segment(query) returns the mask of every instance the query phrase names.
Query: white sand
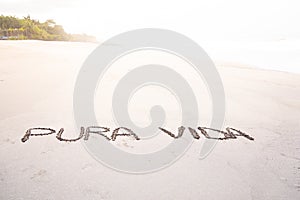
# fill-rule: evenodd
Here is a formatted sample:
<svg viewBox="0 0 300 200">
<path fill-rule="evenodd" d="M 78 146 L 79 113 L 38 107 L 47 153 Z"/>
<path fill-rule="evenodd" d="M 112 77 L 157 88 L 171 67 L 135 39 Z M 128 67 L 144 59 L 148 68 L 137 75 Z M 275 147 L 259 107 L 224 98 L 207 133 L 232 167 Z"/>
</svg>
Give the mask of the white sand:
<svg viewBox="0 0 300 200">
<path fill-rule="evenodd" d="M 212 154 L 203 160 L 199 160 L 199 144 L 197 140 L 184 156 L 170 167 L 156 173 L 141 175 L 133 175 L 117 172 L 100 164 L 89 155 L 80 143 L 63 143 L 56 140 L 54 135 L 41 137 L 31 138 L 24 144 L 20 140 L 28 128 L 41 126 L 59 128 L 63 127 L 70 132 L 74 130 L 74 123 L 72 109 L 72 101 L 73 89 L 77 73 L 87 55 L 95 48 L 97 44 L 54 42 L 26 41 L 0 41 L 0 95 L 1 99 L 0 112 L 0 199 L 238 199 L 300 199 L 300 75 L 289 73 L 254 69 L 235 64 L 217 63 L 225 87 L 227 107 L 226 120 L 227 125 L 241 129 L 255 138 L 254 142 L 241 138 L 229 141 L 219 142 Z"/>
</svg>

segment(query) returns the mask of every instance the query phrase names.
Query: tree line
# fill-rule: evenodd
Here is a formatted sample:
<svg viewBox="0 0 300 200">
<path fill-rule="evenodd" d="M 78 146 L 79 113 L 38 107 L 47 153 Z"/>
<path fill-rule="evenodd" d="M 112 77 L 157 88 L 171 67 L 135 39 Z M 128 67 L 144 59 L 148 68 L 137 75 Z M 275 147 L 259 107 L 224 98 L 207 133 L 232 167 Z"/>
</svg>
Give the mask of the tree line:
<svg viewBox="0 0 300 200">
<path fill-rule="evenodd" d="M 24 40 L 28 39 L 33 40 L 59 41 L 73 41 L 92 42 L 96 42 L 96 38 L 85 34 L 69 34 L 65 32 L 62 26 L 57 24 L 54 20 L 49 19 L 44 22 L 41 22 L 38 20 L 31 19 L 29 15 L 20 19 L 14 16 L 8 16 L 0 15 L 0 39 L 20 40 Z"/>
</svg>

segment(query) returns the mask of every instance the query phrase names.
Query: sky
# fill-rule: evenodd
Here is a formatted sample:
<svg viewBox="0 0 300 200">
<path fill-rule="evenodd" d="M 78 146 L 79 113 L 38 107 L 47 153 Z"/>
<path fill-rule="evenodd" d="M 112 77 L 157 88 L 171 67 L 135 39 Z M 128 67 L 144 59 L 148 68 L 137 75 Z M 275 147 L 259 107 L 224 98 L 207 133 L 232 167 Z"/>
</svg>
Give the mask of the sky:
<svg viewBox="0 0 300 200">
<path fill-rule="evenodd" d="M 54 19 L 57 23 L 63 25 L 67 33 L 84 33 L 96 36 L 100 41 L 125 31 L 140 28 L 164 28 L 179 32 L 197 40 L 215 40 L 246 39 L 250 40 L 273 39 L 300 38 L 300 28 L 299 24 L 300 14 L 300 0 L 250 0 L 246 1 L 240 0 L 197 0 L 193 1 L 189 0 L 180 1 L 172 0 L 119 0 L 121 1 L 112 0 L 105 1 L 97 0 L 0 0 L 0 14 L 9 15 L 13 15 L 19 17 L 30 15 L 33 19 L 38 19 L 41 21 L 48 19 Z"/>
</svg>

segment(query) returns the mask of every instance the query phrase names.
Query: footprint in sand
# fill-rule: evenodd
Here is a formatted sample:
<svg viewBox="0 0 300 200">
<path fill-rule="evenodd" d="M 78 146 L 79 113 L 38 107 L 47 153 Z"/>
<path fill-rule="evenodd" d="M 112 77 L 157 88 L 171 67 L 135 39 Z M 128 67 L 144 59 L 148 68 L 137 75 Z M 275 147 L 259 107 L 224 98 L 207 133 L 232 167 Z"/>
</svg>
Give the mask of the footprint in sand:
<svg viewBox="0 0 300 200">
<path fill-rule="evenodd" d="M 39 170 L 37 173 L 33 174 L 33 176 L 29 179 L 32 179 L 43 176 L 47 173 L 47 171 L 42 169 L 43 170 Z"/>
</svg>

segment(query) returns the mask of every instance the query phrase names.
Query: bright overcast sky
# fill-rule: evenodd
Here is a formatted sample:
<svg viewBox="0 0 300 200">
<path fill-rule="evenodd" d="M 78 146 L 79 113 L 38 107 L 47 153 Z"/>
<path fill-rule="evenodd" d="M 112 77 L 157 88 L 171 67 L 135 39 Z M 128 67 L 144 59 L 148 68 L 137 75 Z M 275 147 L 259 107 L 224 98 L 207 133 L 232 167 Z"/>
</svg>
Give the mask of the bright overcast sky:
<svg viewBox="0 0 300 200">
<path fill-rule="evenodd" d="M 171 0 L 150 0 L 146 1 L 138 0 L 122 0 L 118 1 L 114 0 L 103 1 L 99 0 L 0 0 L 0 14 L 9 15 L 14 15 L 20 17 L 30 14 L 32 18 L 41 20 L 52 19 L 63 26 L 68 33 L 85 33 L 97 36 L 98 39 L 106 39 L 121 32 L 133 29 L 150 27 L 171 29 L 182 33 L 190 37 L 215 40 L 252 38 L 257 39 L 300 37 L 300 0 L 247 0 L 194 0 L 196 1 L 184 0 L 179 1 Z"/>
</svg>

